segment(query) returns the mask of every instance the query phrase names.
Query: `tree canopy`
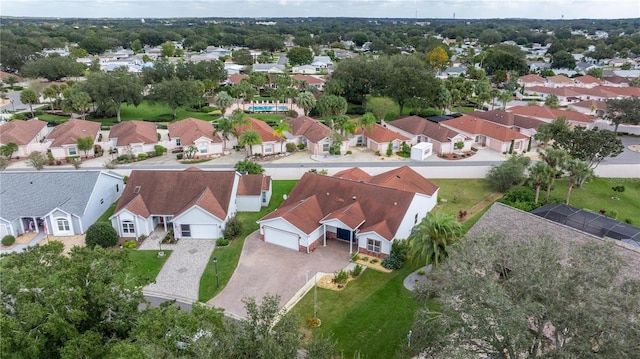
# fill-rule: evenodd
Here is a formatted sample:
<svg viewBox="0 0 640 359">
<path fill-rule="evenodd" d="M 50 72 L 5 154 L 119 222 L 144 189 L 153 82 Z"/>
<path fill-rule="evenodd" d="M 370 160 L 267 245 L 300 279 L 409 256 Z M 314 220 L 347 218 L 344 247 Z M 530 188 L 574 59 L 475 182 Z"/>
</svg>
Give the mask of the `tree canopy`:
<svg viewBox="0 0 640 359">
<path fill-rule="evenodd" d="M 613 251 L 612 245 L 562 243 L 546 237 L 520 238 L 506 238 L 498 234 L 466 238 L 444 263 L 429 273 L 429 280 L 416 290 L 417 298 L 424 305 L 417 312 L 414 324 L 410 352 L 424 358 L 472 358 L 481 354 L 496 358 L 634 358 L 640 351 L 640 285 L 637 280 L 625 280 L 622 276 L 626 264 Z"/>
<path fill-rule="evenodd" d="M 607 107 L 605 118 L 615 125 L 614 133 L 617 132 L 619 124 L 640 125 L 640 98 L 636 97 L 626 97 L 628 98 L 616 99 L 610 99 L 606 101 Z"/>
<path fill-rule="evenodd" d="M 302 47 L 298 46 L 290 49 L 287 54 L 287 57 L 290 65 L 295 66 L 309 64 L 313 61 L 313 54 L 311 50 L 307 47 Z"/>
</svg>

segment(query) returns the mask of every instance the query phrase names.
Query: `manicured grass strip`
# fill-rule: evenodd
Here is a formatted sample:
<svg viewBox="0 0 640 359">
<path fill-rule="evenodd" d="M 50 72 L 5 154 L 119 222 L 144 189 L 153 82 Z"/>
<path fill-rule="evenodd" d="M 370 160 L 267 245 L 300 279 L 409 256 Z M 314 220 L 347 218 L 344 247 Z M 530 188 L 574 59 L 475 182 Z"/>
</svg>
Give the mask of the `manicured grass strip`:
<svg viewBox="0 0 640 359">
<path fill-rule="evenodd" d="M 118 202 L 116 201 L 98 218 L 97 222 L 110 222 L 109 217 L 113 215 L 114 212 Z"/>
<path fill-rule="evenodd" d="M 164 251 L 165 255 L 161 257 L 158 257 L 158 251 L 142 250 L 125 250 L 128 252 L 128 256 L 131 267 L 130 273 L 123 273 L 123 275 L 133 275 L 138 278 L 140 285 L 145 285 L 154 281 L 162 267 L 168 258 L 172 251 L 168 250 Z"/>
<path fill-rule="evenodd" d="M 391 273 L 384 273 L 369 269 L 365 270 L 360 277 L 350 282 L 341 292 L 317 288 L 317 316 L 322 322 L 321 327 L 310 329 L 313 335 L 333 333 L 333 338 L 337 340 L 339 350 L 344 351 L 344 358 L 352 358 L 356 352 L 360 352 L 365 358 L 393 358 L 396 352 L 406 341 L 406 336 L 411 327 L 418 304 L 403 284 L 405 278 L 415 267 L 407 266 Z M 292 309 L 292 313 L 299 315 L 301 327 L 308 329 L 308 319 L 313 317 L 314 303 L 314 291 L 313 289 Z"/>
<path fill-rule="evenodd" d="M 438 203 L 433 211 L 457 216 L 460 210 L 468 211 L 493 193 L 486 180 L 482 179 L 435 179 L 430 180 L 440 187 L 438 198 Z M 468 213 L 469 217 L 475 215 L 475 213 Z M 486 204 L 489 206 L 493 202 Z"/>
<path fill-rule="evenodd" d="M 249 112 L 248 116 L 257 119 L 267 122 L 278 122 L 282 120 L 286 119 L 286 116 L 277 114 L 260 114 L 258 113 L 254 114 Z"/>
<path fill-rule="evenodd" d="M 601 178 L 597 178 L 584 184 L 582 188 L 574 188 L 571 194 L 570 205 L 582 209 L 586 209 L 597 213 L 602 208 L 610 215 L 613 211 L 617 212 L 616 219 L 620 221 L 631 220 L 633 225 L 640 225 L 640 179 L 635 178 L 631 179 Z M 568 184 L 566 180 L 556 180 L 551 193 L 552 202 L 564 203 L 566 198 Z M 625 192 L 614 192 L 611 187 L 625 185 Z M 545 191 L 541 189 L 541 197 L 543 200 L 546 195 Z M 619 200 L 615 200 L 611 198 L 616 196 Z"/>
<path fill-rule="evenodd" d="M 228 246 L 215 248 L 211 258 L 217 257 L 219 289 L 216 284 L 215 266 L 212 260 L 209 261 L 200 281 L 199 297 L 199 301 L 205 302 L 211 299 L 226 286 L 237 266 L 245 239 L 251 233 L 259 229 L 259 227 L 256 221 L 279 207 L 283 200 L 283 195 L 289 193 L 297 181 L 293 180 L 281 180 L 277 181 L 273 181 L 273 190 L 270 205 L 259 212 L 241 212 L 237 214 L 238 219 L 242 222 L 242 231 Z"/>
</svg>

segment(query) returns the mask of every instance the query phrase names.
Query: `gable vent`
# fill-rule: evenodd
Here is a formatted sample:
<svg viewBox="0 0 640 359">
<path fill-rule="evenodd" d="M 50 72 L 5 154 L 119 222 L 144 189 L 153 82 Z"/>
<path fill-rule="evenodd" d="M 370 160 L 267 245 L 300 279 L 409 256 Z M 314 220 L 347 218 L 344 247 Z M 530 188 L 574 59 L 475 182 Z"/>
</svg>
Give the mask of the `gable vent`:
<svg viewBox="0 0 640 359">
<path fill-rule="evenodd" d="M 136 186 L 133 191 L 134 194 L 138 194 L 140 192 L 141 186 Z"/>
</svg>

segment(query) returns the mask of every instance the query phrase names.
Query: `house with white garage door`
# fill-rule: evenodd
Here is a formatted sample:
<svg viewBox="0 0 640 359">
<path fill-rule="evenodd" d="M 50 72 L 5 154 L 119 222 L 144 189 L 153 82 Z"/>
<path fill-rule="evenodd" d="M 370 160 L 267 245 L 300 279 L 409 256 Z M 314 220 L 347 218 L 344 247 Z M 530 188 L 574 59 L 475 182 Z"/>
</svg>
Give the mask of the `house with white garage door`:
<svg viewBox="0 0 640 359">
<path fill-rule="evenodd" d="M 110 220 L 120 236 L 136 238 L 147 236 L 158 226 L 164 231 L 173 230 L 176 239 L 212 239 L 221 238 L 227 222 L 238 210 L 259 211 L 263 204 L 268 205 L 271 188 L 270 177 L 266 181 L 262 175 L 242 175 L 235 171 L 203 171 L 195 166 L 182 171 L 156 171 L 136 170 L 132 172 L 122 196 Z M 237 204 L 238 189 L 240 184 L 244 198 Z M 266 188 L 269 196 L 261 194 L 262 188 Z M 258 186 L 257 192 L 253 187 Z"/>
<path fill-rule="evenodd" d="M 42 232 L 56 236 L 70 236 L 84 233 L 120 196 L 123 191 L 123 177 L 113 172 L 71 170 L 73 171 L 56 171 L 0 172 L 0 237 L 10 234 L 16 236 L 29 232 L 37 233 Z"/>
<path fill-rule="evenodd" d="M 357 252 L 380 258 L 386 257 L 390 252 L 393 241 L 406 239 L 410 235 L 412 228 L 434 208 L 437 203 L 438 187 L 406 165 L 399 168 L 374 176 L 358 168 L 353 168 L 339 172 L 332 176 L 324 176 L 309 172 L 305 173 L 279 208 L 258 221 L 260 228 L 260 238 L 266 242 L 307 253 L 313 252 L 317 247 L 326 245 L 327 241 L 343 241 L 349 243 L 349 253 Z"/>
</svg>

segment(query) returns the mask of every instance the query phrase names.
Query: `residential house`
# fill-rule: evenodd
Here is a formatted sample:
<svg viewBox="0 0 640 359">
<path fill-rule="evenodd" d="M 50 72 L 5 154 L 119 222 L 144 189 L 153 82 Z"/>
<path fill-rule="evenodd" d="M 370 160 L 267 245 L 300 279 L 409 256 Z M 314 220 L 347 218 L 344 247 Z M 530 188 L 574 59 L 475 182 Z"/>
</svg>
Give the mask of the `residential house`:
<svg viewBox="0 0 640 359">
<path fill-rule="evenodd" d="M 513 113 L 500 110 L 493 110 L 491 111 L 475 111 L 467 114 L 468 115 L 486 120 L 504 126 L 531 137 L 537 133 L 539 126 L 547 122 L 533 118 L 522 116 Z"/>
<path fill-rule="evenodd" d="M 574 81 L 566 76 L 562 75 L 557 75 L 555 76 L 551 76 L 547 78 L 547 86 L 554 87 L 558 87 L 575 86 L 575 85 Z"/>
<path fill-rule="evenodd" d="M 300 74 L 296 74 L 298 75 L 293 75 L 292 78 L 293 79 L 301 83 L 303 83 L 307 85 L 304 87 L 313 87 L 317 89 L 319 91 L 323 91 L 323 88 L 325 81 L 324 79 L 319 77 Z"/>
<path fill-rule="evenodd" d="M 541 86 L 545 86 L 546 84 L 546 80 L 542 77 L 538 75 L 533 74 L 530 74 L 519 77 L 517 81 L 518 84 L 526 89 L 530 87 Z"/>
<path fill-rule="evenodd" d="M 133 170 L 116 208 L 110 219 L 113 226 L 121 237 L 132 237 L 137 239 L 141 236 L 147 236 L 159 225 L 163 231 L 173 230 L 176 239 L 213 239 L 222 237 L 227 221 L 237 213 L 236 200 L 240 174 L 234 171 L 204 171 L 194 166 L 183 171 L 161 171 Z"/>
<path fill-rule="evenodd" d="M 123 177 L 112 172 L 73 170 L 67 171 L 0 172 L 0 181 L 2 188 L 0 195 L 0 237 L 10 234 L 16 236 L 29 232 L 42 232 L 55 236 L 70 236 L 84 233 L 121 195 L 124 187 Z"/>
<path fill-rule="evenodd" d="M 45 141 L 48 145 L 52 155 L 56 159 L 63 159 L 70 156 L 79 156 L 83 155 L 90 156 L 94 155 L 93 148 L 87 151 L 86 154 L 78 149 L 77 140 L 80 138 L 91 137 L 94 143 L 98 143 L 98 137 L 100 130 L 100 123 L 96 122 L 76 119 L 70 119 L 70 120 L 55 127 L 47 136 Z"/>
<path fill-rule="evenodd" d="M 438 154 L 453 153 L 456 149 L 456 143 L 462 142 L 464 145 L 462 150 L 470 150 L 473 143 L 473 139 L 462 134 L 452 129 L 439 124 L 417 116 L 409 116 L 390 122 L 386 124 L 387 128 L 391 130 L 399 133 L 409 138 L 411 145 L 415 145 L 419 143 L 426 142 L 433 144 L 433 151 Z"/>
<path fill-rule="evenodd" d="M 611 76 L 605 76 L 603 80 L 603 84 L 607 86 L 618 87 L 628 87 L 631 81 L 626 78 L 619 76 L 613 75 Z"/>
<path fill-rule="evenodd" d="M 193 118 L 188 118 L 168 124 L 168 131 L 170 140 L 169 147 L 174 148 L 180 148 L 186 149 L 191 146 L 195 146 L 197 155 L 200 156 L 209 156 L 223 153 L 223 140 L 215 133 L 213 125 L 210 122 Z"/>
<path fill-rule="evenodd" d="M 208 46 L 205 50 L 206 53 L 214 55 L 218 57 L 230 56 L 232 55 L 232 51 L 230 50 L 214 46 Z"/>
<path fill-rule="evenodd" d="M 313 65 L 307 64 L 309 65 L 305 65 L 295 66 L 291 68 L 291 73 L 310 75 L 317 74 L 321 73 L 324 69 L 322 69 Z"/>
<path fill-rule="evenodd" d="M 245 66 L 237 64 L 230 62 L 225 62 L 224 66 L 224 70 L 229 74 L 240 74 L 245 68 Z"/>
<path fill-rule="evenodd" d="M 230 74 L 228 75 L 226 83 L 229 85 L 234 85 L 241 82 L 243 79 L 247 79 L 248 81 L 249 76 L 245 74 Z"/>
<path fill-rule="evenodd" d="M 284 73 L 285 69 L 286 69 L 285 65 L 273 64 L 267 64 L 255 63 L 257 64 L 253 64 L 252 69 L 254 72 L 275 73 Z"/>
<path fill-rule="evenodd" d="M 402 143 L 410 144 L 410 138 L 390 129 L 386 128 L 379 124 L 375 124 L 370 130 L 368 129 L 358 128 L 350 144 L 351 146 L 358 145 L 362 145 L 375 152 L 382 154 L 386 153 L 390 145 L 393 153 L 400 151 Z"/>
<path fill-rule="evenodd" d="M 313 66 L 320 69 L 332 70 L 333 68 L 333 62 L 329 56 L 314 56 L 313 60 L 311 64 Z"/>
<path fill-rule="evenodd" d="M 577 86 L 581 87 L 592 88 L 597 86 L 601 86 L 603 84 L 601 80 L 593 76 L 589 75 L 583 75 L 585 76 L 580 76 L 573 79 L 576 85 Z"/>
<path fill-rule="evenodd" d="M 112 149 L 116 149 L 118 154 L 129 154 L 136 155 L 147 152 L 156 151 L 154 146 L 158 145 L 158 134 L 155 123 L 133 120 L 119 123 L 111 127 L 109 134 L 109 141 Z"/>
<path fill-rule="evenodd" d="M 589 128 L 591 127 L 595 117 L 578 112 L 569 110 L 560 110 L 554 109 L 544 106 L 515 106 L 507 109 L 507 111 L 522 116 L 535 118 L 549 123 L 560 117 L 564 117 L 574 126 L 581 126 Z"/>
<path fill-rule="evenodd" d="M 605 114 L 606 110 L 606 102 L 602 101 L 594 100 L 585 100 L 587 101 L 582 101 L 570 104 L 567 109 L 578 112 L 585 114 L 601 117 Z"/>
<path fill-rule="evenodd" d="M 314 155 L 328 155 L 331 142 L 331 135 L 333 131 L 327 126 L 312 118 L 305 116 L 301 116 L 296 118 L 292 119 L 287 122 L 291 128 L 291 141 L 297 145 L 302 144 Z M 343 141 L 340 147 L 341 152 L 345 152 L 349 149 L 349 145 L 348 141 Z"/>
<path fill-rule="evenodd" d="M 580 92 L 575 91 L 574 88 L 566 87 L 551 87 L 537 86 L 533 86 L 525 89 L 524 94 L 517 93 L 516 96 L 519 98 L 530 97 L 538 97 L 542 100 L 546 100 L 549 96 L 549 95 L 553 94 L 557 96 L 559 105 L 566 105 L 572 102 L 580 101 L 582 96 Z"/>
<path fill-rule="evenodd" d="M 441 123 L 444 126 L 459 132 L 466 136 L 474 139 L 475 144 L 481 146 L 485 146 L 495 151 L 504 153 L 508 152 L 521 153 L 526 151 L 531 137 L 506 127 L 477 117 L 465 115 L 460 117 L 448 120 Z"/>
<path fill-rule="evenodd" d="M 272 181 L 271 177 L 263 174 L 244 174 L 239 178 L 236 201 L 238 211 L 256 212 L 260 211 L 262 207 L 268 206 L 272 195 Z"/>
<path fill-rule="evenodd" d="M 404 240 L 409 236 L 413 227 L 417 224 L 433 209 L 437 202 L 438 187 L 407 166 L 403 166 L 375 176 L 365 177 L 359 169 L 345 170 L 332 177 L 306 172 L 279 208 L 258 221 L 261 240 L 305 253 L 313 252 L 317 247 L 334 240 L 349 243 L 349 253 L 357 252 L 369 256 L 383 258 L 390 254 L 392 243 L 396 240 Z"/>
<path fill-rule="evenodd" d="M 281 138 L 275 134 L 273 128 L 265 122 L 251 117 L 247 117 L 250 123 L 249 125 L 244 125 L 242 129 L 236 127 L 236 133 L 238 133 L 238 137 L 250 129 L 256 131 L 260 137 L 262 141 L 260 144 L 256 144 L 251 146 L 249 153 L 253 155 L 271 155 L 278 153 L 285 152 L 284 143 L 286 142 L 286 138 Z"/>
<path fill-rule="evenodd" d="M 21 120 L 13 120 L 0 125 L 0 145 L 5 145 L 11 142 L 15 143 L 18 147 L 17 151 L 13 153 L 13 157 L 25 157 L 34 151 L 40 151 L 45 152 L 48 148 L 42 143 L 48 133 L 47 123 L 36 118 L 25 121 Z"/>
</svg>

